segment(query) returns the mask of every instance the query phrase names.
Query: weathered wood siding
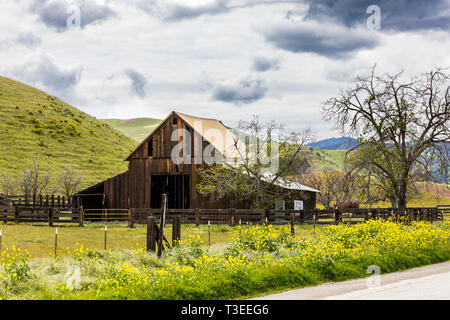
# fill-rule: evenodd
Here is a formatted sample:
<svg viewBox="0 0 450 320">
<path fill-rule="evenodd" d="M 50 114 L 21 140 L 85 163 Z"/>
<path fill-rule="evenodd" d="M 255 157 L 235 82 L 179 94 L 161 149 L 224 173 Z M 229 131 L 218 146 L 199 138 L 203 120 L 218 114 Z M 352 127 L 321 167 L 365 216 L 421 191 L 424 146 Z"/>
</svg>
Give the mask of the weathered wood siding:
<svg viewBox="0 0 450 320">
<path fill-rule="evenodd" d="M 208 167 L 205 163 L 194 164 L 194 148 L 201 137 L 179 116 L 172 114 L 146 139 L 140 145 L 128 158 L 129 164 L 129 170 L 125 173 L 104 181 L 105 208 L 151 208 L 152 176 L 159 175 L 189 175 L 189 191 L 190 195 L 189 208 L 216 209 L 226 209 L 231 207 L 244 209 L 250 207 L 250 202 L 243 202 L 235 203 L 227 197 L 218 199 L 214 196 L 203 196 L 198 193 L 196 187 L 200 180 L 196 169 Z M 172 134 L 175 129 L 187 129 L 190 134 L 191 164 L 176 165 L 171 158 L 172 151 L 182 138 L 177 141 L 171 141 Z M 315 209 L 315 193 L 305 192 L 301 198 L 297 197 L 295 199 L 303 199 L 305 210 Z M 204 140 L 202 144 L 202 151 L 210 143 Z M 152 149 L 151 156 L 149 156 L 149 145 L 150 141 Z"/>
<path fill-rule="evenodd" d="M 129 172 L 125 172 L 112 178 L 108 179 L 104 181 L 104 185 L 105 201 L 104 208 L 128 208 L 128 197 L 129 183 L 128 185 L 129 177 Z"/>
</svg>

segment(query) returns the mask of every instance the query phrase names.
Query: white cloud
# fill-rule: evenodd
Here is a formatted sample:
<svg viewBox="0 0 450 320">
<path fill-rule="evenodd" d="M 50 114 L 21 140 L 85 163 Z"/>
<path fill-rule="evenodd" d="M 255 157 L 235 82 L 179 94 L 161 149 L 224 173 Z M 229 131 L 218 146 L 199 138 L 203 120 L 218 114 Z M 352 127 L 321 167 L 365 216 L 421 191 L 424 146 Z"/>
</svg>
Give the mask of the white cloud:
<svg viewBox="0 0 450 320">
<path fill-rule="evenodd" d="M 106 0 L 95 5 L 105 6 L 114 13 L 114 17 L 96 21 L 81 29 L 61 32 L 43 23 L 40 17 L 28 10 L 29 1 L 0 1 L 0 34 L 5 35 L 0 41 L 19 39 L 21 34 L 33 34 L 39 41 L 5 46 L 0 51 L 0 74 L 10 76 L 61 97 L 75 106 L 99 118 L 164 117 L 173 110 L 200 116 L 218 118 L 231 126 L 255 113 L 263 119 L 275 119 L 293 129 L 311 126 L 318 137 L 337 136 L 330 131 L 331 125 L 323 121 L 320 112 L 321 102 L 337 93 L 339 88 L 351 86 L 351 79 L 377 63 L 381 72 L 394 72 L 404 68 L 414 74 L 436 66 L 450 67 L 450 37 L 447 31 L 435 30 L 371 33 L 380 39 L 377 46 L 353 46 L 355 37 L 364 43 L 371 34 L 357 26 L 356 33 L 347 33 L 348 27 L 324 23 L 316 28 L 318 22 L 302 20 L 308 6 L 289 2 L 274 3 L 253 1 L 227 2 L 234 9 L 218 13 L 204 12 L 194 17 L 168 22 L 124 0 Z M 316 41 L 309 42 L 309 48 L 325 49 L 326 55 L 319 55 L 308 49 L 305 43 L 295 43 L 304 37 L 289 37 L 289 47 L 303 50 L 286 50 L 274 40 L 267 42 L 267 32 L 275 33 L 291 27 L 295 35 L 316 36 Z M 188 6 L 195 11 L 219 2 L 203 0 L 189 3 L 179 0 L 178 5 Z M 255 67 L 255 57 L 262 57 L 274 63 L 274 67 L 264 72 Z M 134 82 L 124 74 L 125 70 L 133 70 L 144 78 Z M 328 57 L 344 52 L 337 61 Z M 145 0 L 148 6 L 159 2 Z"/>
</svg>

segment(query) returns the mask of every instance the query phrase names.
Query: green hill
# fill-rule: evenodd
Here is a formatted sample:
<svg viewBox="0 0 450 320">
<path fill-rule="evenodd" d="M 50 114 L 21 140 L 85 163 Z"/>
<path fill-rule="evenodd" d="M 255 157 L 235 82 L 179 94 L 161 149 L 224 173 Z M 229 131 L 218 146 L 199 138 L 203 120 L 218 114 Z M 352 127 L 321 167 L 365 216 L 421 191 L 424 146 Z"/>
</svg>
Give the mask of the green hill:
<svg viewBox="0 0 450 320">
<path fill-rule="evenodd" d="M 54 184 L 57 175 L 64 167 L 69 166 L 83 175 L 83 187 L 87 186 L 127 170 L 127 163 L 123 161 L 127 154 L 136 146 L 136 142 L 110 127 L 110 126 L 54 97 L 27 85 L 4 77 L 0 77 L 0 116 L 2 120 L 0 124 L 0 173 L 16 177 L 22 174 L 24 168 L 30 167 L 34 160 L 38 160 L 42 169 L 49 172 L 51 176 L 51 182 Z"/>
<path fill-rule="evenodd" d="M 311 151 L 313 161 L 312 162 L 314 167 L 320 172 L 342 171 L 344 167 L 344 159 L 346 150 L 324 150 L 310 147 L 306 147 Z"/>
<path fill-rule="evenodd" d="M 106 123 L 113 128 L 120 131 L 125 135 L 129 137 L 138 142 L 140 142 L 146 138 L 153 129 L 160 124 L 162 120 L 158 119 L 150 118 L 137 118 L 135 119 L 130 119 L 126 120 L 118 119 L 102 119 L 102 121 Z"/>
</svg>

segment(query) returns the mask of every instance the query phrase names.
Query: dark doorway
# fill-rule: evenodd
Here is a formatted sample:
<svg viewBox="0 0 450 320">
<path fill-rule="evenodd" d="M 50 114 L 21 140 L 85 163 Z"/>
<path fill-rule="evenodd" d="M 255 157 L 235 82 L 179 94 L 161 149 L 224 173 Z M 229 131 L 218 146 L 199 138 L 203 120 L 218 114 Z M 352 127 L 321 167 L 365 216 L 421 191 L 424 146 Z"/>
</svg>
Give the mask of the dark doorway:
<svg viewBox="0 0 450 320">
<path fill-rule="evenodd" d="M 190 204 L 190 175 L 152 175 L 151 180 L 151 208 L 161 208 L 162 193 L 168 193 L 168 209 L 188 209 Z"/>
</svg>

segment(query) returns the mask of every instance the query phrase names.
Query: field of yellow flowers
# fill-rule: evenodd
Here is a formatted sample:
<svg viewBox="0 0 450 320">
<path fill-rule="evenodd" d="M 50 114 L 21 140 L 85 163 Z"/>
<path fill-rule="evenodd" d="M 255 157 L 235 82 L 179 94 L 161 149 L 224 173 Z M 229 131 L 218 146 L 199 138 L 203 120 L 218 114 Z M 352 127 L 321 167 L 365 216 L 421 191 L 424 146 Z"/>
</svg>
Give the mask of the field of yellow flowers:
<svg viewBox="0 0 450 320">
<path fill-rule="evenodd" d="M 5 299 L 230 299 L 247 297 L 280 290 L 354 278 L 368 276 L 366 271 L 369 266 L 376 265 L 385 273 L 450 260 L 450 221 L 434 225 L 424 222 L 415 222 L 411 224 L 389 221 L 372 220 L 362 224 L 329 226 L 291 237 L 288 228 L 268 226 L 241 226 L 235 230 L 232 241 L 222 248 L 213 250 L 205 246 L 198 238 L 190 237 L 167 251 L 160 260 L 152 253 L 146 253 L 141 249 L 118 251 L 104 251 L 87 249 L 81 246 L 61 258 L 29 259 L 27 253 L 14 248 L 0 253 L 0 298 Z"/>
</svg>

